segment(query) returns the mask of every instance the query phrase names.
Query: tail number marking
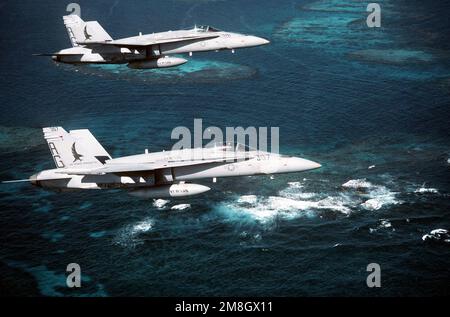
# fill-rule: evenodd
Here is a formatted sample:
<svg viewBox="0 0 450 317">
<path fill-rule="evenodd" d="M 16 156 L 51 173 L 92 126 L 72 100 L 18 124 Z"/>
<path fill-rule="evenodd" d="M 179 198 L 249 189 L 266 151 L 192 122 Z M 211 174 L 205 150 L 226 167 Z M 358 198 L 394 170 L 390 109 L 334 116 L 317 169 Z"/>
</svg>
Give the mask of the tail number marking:
<svg viewBox="0 0 450 317">
<path fill-rule="evenodd" d="M 53 142 L 49 142 L 48 144 L 53 158 L 56 166 L 59 168 L 65 168 L 65 165 L 62 160 L 58 152 L 56 147 Z"/>
</svg>

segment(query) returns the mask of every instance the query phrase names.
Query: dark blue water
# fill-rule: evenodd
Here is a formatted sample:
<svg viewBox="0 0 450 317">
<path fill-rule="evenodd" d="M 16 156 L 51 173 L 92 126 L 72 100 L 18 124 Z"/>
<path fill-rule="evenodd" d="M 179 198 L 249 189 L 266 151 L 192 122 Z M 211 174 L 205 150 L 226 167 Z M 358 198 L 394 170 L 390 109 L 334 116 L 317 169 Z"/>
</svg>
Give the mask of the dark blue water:
<svg viewBox="0 0 450 317">
<path fill-rule="evenodd" d="M 208 23 L 222 29 L 263 36 L 273 41 L 269 46 L 231 52 L 195 54 L 186 65 L 166 70 L 130 70 L 123 66 L 77 66 L 57 65 L 47 58 L 31 57 L 33 53 L 51 52 L 70 46 L 62 20 L 66 4 L 56 1 L 13 1 L 0 3 L 1 40 L 0 45 L 0 179 L 21 179 L 54 165 L 39 128 L 58 124 L 68 129 L 89 128 L 114 157 L 171 148 L 170 132 L 178 125 L 192 127 L 194 118 L 203 118 L 204 126 L 280 126 L 281 152 L 319 161 L 324 167 L 313 172 L 265 177 L 219 179 L 217 184 L 203 182 L 214 189 L 202 196 L 166 201 L 139 200 L 121 191 L 50 193 L 25 184 L 0 186 L 0 270 L 2 294 L 66 296 L 109 296 L 132 295 L 146 296 L 247 295 L 374 295 L 379 296 L 450 295 L 450 242 L 422 242 L 422 236 L 436 228 L 450 229 L 450 164 L 450 118 L 449 5 L 444 1 L 427 2 L 406 0 L 382 1 L 382 28 L 372 29 L 365 27 L 366 1 L 271 1 L 79 1 L 84 20 L 98 20 L 114 38 Z M 75 290 L 65 287 L 65 267 L 72 262 L 80 263 L 83 276 L 82 289 Z M 382 288 L 370 290 L 366 285 L 368 263 L 379 263 L 382 271 Z M 185 210 L 171 208 L 186 203 Z"/>
</svg>

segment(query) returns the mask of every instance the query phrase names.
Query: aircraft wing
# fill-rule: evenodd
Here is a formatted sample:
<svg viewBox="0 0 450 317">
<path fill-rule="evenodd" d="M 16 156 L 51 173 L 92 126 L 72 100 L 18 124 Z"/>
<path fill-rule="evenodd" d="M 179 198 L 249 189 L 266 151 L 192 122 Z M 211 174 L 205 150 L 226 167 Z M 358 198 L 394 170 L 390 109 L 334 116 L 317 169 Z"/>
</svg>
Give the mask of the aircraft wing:
<svg viewBox="0 0 450 317">
<path fill-rule="evenodd" d="M 116 174 L 121 174 L 141 172 L 149 172 L 160 169 L 176 167 L 197 165 L 204 164 L 219 162 L 224 162 L 226 158 L 221 157 L 216 159 L 206 159 L 204 160 L 200 159 L 195 161 L 191 160 L 167 162 L 137 163 L 106 163 L 103 167 L 87 170 L 89 169 L 62 169 L 57 173 L 61 173 L 75 175 L 93 175 Z"/>
<path fill-rule="evenodd" d="M 211 34 L 198 34 L 198 35 L 170 38 L 157 38 L 145 36 L 139 36 L 128 38 L 121 39 L 117 40 L 112 40 L 102 42 L 96 41 L 77 41 L 78 44 L 87 46 L 94 45 L 110 45 L 118 47 L 131 48 L 143 48 L 148 46 L 168 43 L 172 43 L 196 40 L 210 39 L 219 37 L 219 35 Z"/>
</svg>

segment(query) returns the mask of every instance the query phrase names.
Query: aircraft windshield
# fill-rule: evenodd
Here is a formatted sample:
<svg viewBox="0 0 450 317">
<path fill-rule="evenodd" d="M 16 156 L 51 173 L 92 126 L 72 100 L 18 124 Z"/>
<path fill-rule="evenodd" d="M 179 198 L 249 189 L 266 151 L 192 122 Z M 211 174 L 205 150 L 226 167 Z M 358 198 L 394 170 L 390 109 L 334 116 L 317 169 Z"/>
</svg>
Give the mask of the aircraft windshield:
<svg viewBox="0 0 450 317">
<path fill-rule="evenodd" d="M 217 29 L 210 26 L 202 25 L 200 26 L 196 26 L 196 30 L 202 32 L 218 32 L 221 31 Z"/>
</svg>

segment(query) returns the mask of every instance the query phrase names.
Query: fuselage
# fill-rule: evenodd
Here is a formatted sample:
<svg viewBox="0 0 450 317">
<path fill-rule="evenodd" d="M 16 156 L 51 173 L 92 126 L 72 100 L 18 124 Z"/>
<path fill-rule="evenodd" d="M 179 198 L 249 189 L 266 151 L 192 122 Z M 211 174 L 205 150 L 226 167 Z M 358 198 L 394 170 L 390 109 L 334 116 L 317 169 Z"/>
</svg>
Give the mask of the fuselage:
<svg viewBox="0 0 450 317">
<path fill-rule="evenodd" d="M 34 185 L 46 188 L 64 190 L 88 189 L 123 188 L 133 189 L 165 186 L 181 182 L 187 182 L 202 179 L 239 176 L 263 175 L 306 171 L 320 167 L 320 164 L 302 158 L 286 156 L 262 151 L 245 151 L 226 146 L 211 148 L 177 150 L 128 156 L 109 160 L 105 162 L 105 166 L 119 166 L 137 164 L 158 164 L 162 168 L 147 172 L 138 172 L 98 175 L 73 175 L 73 169 L 54 169 L 46 170 L 34 175 L 30 179 Z M 167 165 L 176 167 L 163 167 Z"/>
<path fill-rule="evenodd" d="M 196 27 L 189 30 L 180 30 L 141 35 L 115 40 L 113 45 L 98 44 L 96 45 L 80 45 L 75 47 L 64 49 L 56 53 L 52 58 L 56 61 L 66 63 L 131 63 L 139 61 L 153 60 L 173 54 L 180 54 L 209 51 L 230 50 L 257 46 L 268 44 L 268 40 L 255 36 L 229 32 L 220 31 L 210 27 Z M 139 47 L 138 45 L 134 48 L 120 47 L 121 43 L 125 43 L 129 46 L 132 43 L 153 42 L 157 43 L 163 41 L 167 42 L 143 47 Z M 173 61 L 171 65 L 165 67 L 176 66 L 186 62 L 179 59 Z M 193 38 L 200 35 L 206 35 L 211 37 L 205 38 Z"/>
<path fill-rule="evenodd" d="M 96 189 L 108 189 L 117 188 L 126 189 L 134 196 L 146 198 L 182 197 L 200 194 L 210 190 L 208 186 L 190 183 L 202 179 L 214 179 L 228 177 L 260 175 L 299 172 L 319 168 L 320 164 L 301 158 L 288 156 L 257 150 L 238 144 L 216 145 L 203 148 L 190 148 L 150 153 L 146 150 L 143 154 L 114 158 L 102 147 L 89 130 L 81 129 L 67 131 L 61 127 L 44 127 L 43 132 L 56 168 L 42 171 L 30 177 L 29 180 L 33 185 L 58 191 Z"/>
</svg>

